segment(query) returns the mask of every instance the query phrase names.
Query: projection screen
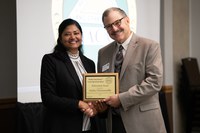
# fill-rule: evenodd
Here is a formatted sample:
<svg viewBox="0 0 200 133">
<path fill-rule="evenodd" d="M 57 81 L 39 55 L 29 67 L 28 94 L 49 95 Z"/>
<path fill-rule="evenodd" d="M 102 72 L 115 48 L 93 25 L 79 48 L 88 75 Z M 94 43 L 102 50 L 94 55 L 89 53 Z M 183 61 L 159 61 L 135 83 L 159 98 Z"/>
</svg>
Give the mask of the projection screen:
<svg viewBox="0 0 200 133">
<path fill-rule="evenodd" d="M 107 35 L 106 31 L 103 27 L 101 19 L 103 11 L 107 8 L 113 6 L 120 7 L 126 11 L 131 20 L 131 28 L 136 34 L 153 39 L 159 42 L 160 34 L 160 0 L 72 0 L 17 0 L 17 66 L 18 74 L 17 78 L 18 88 L 18 101 L 23 103 L 32 102 L 41 102 L 40 91 L 40 76 L 41 60 L 44 54 L 52 52 L 57 40 L 57 29 L 59 25 L 64 19 L 68 18 L 72 18 L 78 21 L 81 25 L 83 29 L 83 46 L 84 54 L 91 59 L 97 64 L 97 53 L 99 49 L 107 44 L 113 40 Z"/>
</svg>

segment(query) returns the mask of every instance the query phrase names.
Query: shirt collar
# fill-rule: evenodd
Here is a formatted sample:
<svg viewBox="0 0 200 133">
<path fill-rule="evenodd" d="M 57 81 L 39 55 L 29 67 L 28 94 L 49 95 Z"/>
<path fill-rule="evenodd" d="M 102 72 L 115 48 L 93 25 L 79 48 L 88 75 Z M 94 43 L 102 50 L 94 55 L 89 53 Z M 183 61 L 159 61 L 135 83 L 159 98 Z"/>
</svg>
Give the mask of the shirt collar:
<svg viewBox="0 0 200 133">
<path fill-rule="evenodd" d="M 122 45 L 125 50 L 127 50 L 128 46 L 129 43 L 132 37 L 133 33 L 132 31 L 131 33 L 127 40 L 121 44 L 117 43 L 118 47 L 120 45 Z"/>
</svg>

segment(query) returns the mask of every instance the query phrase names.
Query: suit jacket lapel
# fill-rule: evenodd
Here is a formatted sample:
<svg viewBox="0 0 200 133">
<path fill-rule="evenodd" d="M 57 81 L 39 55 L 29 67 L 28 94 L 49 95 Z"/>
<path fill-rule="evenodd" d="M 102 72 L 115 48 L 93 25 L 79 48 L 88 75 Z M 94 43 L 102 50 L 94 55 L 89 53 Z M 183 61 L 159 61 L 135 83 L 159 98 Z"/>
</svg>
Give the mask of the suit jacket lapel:
<svg viewBox="0 0 200 133">
<path fill-rule="evenodd" d="M 61 53 L 57 53 L 57 57 L 59 58 L 65 63 L 66 67 L 67 68 L 70 75 L 74 80 L 77 86 L 79 91 L 82 92 L 82 86 L 78 76 L 74 67 L 68 55 L 66 54 L 68 53 L 63 53 L 65 52 Z"/>
<path fill-rule="evenodd" d="M 121 70 L 120 75 L 120 79 L 121 79 L 129 62 L 131 58 L 134 58 L 131 56 L 137 46 L 137 37 L 134 33 L 133 35 L 128 46 L 125 57 L 124 58 L 124 59 Z"/>
<path fill-rule="evenodd" d="M 80 52 L 80 57 L 84 67 L 86 71 L 86 72 L 90 73 L 88 72 L 94 72 L 91 70 L 91 66 L 88 65 L 90 65 L 87 61 L 83 54 L 81 53 Z"/>
<path fill-rule="evenodd" d="M 110 67 L 110 72 L 114 72 L 115 70 L 115 60 L 118 49 L 117 42 L 113 42 L 113 44 L 111 44 L 112 47 L 109 52 L 111 53 L 115 53 L 111 55 L 113 56 L 111 57 L 109 57 L 109 61 L 111 64 L 110 63 L 111 69 Z"/>
</svg>

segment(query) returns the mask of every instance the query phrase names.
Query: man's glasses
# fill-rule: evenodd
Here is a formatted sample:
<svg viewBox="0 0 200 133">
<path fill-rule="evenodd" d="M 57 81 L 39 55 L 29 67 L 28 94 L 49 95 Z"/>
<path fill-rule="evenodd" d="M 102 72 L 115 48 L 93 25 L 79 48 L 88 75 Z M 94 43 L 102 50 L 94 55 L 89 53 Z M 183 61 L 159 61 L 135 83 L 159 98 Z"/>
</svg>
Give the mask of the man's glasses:
<svg viewBox="0 0 200 133">
<path fill-rule="evenodd" d="M 113 26 L 118 27 L 121 25 L 121 22 L 123 18 L 126 18 L 124 17 L 120 18 L 122 19 L 119 19 L 112 23 L 105 26 L 103 27 L 108 31 L 110 31 L 111 30 Z"/>
</svg>

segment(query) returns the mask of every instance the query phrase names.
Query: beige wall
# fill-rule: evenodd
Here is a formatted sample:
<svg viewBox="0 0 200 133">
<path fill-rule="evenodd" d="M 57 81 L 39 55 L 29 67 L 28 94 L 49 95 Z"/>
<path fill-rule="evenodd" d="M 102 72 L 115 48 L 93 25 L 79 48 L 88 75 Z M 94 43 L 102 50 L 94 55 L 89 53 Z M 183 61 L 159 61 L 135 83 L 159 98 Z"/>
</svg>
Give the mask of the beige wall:
<svg viewBox="0 0 200 133">
<path fill-rule="evenodd" d="M 182 110 L 180 98 L 179 96 L 181 89 L 179 86 L 181 73 L 181 59 L 188 57 L 193 57 L 197 58 L 199 65 L 200 63 L 200 51 L 199 53 L 200 47 L 199 43 L 200 41 L 200 19 L 199 15 L 200 9 L 200 0 L 162 0 L 163 4 L 163 9 L 162 7 L 163 15 L 163 25 L 161 33 L 163 34 L 162 40 L 163 44 L 162 47 L 163 51 L 164 75 L 164 85 L 173 85 L 173 124 L 174 130 L 173 128 L 174 133 L 183 133 L 186 131 L 184 130 L 185 126 L 184 124 L 185 116 Z"/>
<path fill-rule="evenodd" d="M 189 11 L 189 17 L 190 23 L 189 21 L 190 37 L 190 56 L 195 57 L 197 57 L 198 61 L 198 65 L 200 66 L 200 35 L 199 31 L 200 33 L 200 28 L 199 23 L 200 25 L 200 19 L 199 15 L 200 11 L 200 0 L 188 0 L 190 1 L 189 6 L 190 4 Z"/>
<path fill-rule="evenodd" d="M 173 58 L 174 78 L 174 91 L 173 96 L 174 100 L 174 110 L 174 133 L 184 133 L 184 115 L 181 113 L 183 112 L 181 109 L 179 96 L 181 89 L 179 87 L 181 72 L 181 59 L 189 56 L 189 0 L 173 0 Z"/>
</svg>

